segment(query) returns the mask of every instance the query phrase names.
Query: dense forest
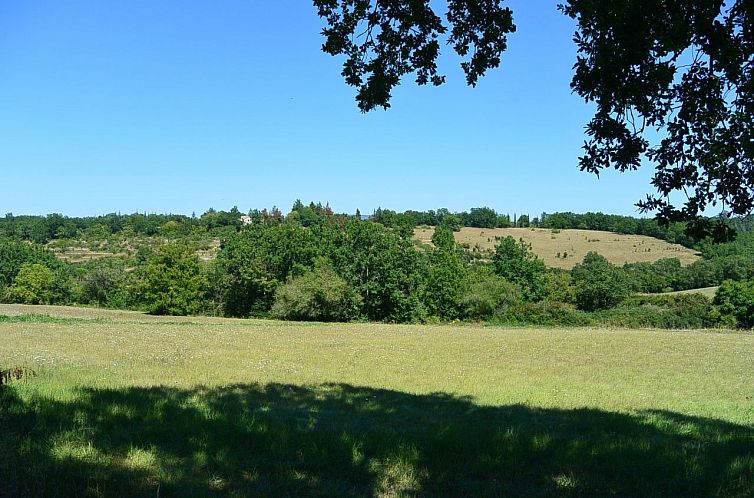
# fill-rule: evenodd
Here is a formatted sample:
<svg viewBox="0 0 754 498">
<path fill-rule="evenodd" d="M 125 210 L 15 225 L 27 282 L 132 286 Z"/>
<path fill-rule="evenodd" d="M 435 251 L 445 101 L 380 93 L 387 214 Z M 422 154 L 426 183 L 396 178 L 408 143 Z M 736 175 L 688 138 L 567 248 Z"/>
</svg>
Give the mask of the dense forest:
<svg viewBox="0 0 754 498">
<path fill-rule="evenodd" d="M 200 216 L 138 214 L 72 218 L 56 214 L 45 216 L 6 216 L 0 219 L 0 298 L 7 302 L 35 304 L 72 304 L 143 310 L 151 313 L 180 315 L 203 314 L 243 317 L 272 317 L 292 320 L 417 322 L 482 321 L 501 324 L 654 326 L 659 327 L 750 326 L 754 324 L 754 226 L 752 217 L 731 219 L 730 226 L 738 232 L 736 240 L 722 244 L 690 239 L 681 223 L 662 225 L 652 220 L 597 213 L 576 214 L 502 215 L 485 206 L 465 212 L 376 210 L 371 216 L 337 214 L 327 205 L 297 202 L 285 216 L 278 208 L 242 212 L 209 210 Z M 576 228 L 652 236 L 696 248 L 703 257 L 685 268 L 677 258 L 616 266 L 597 253 L 590 253 L 570 271 L 547 268 L 525 242 L 503 237 L 491 253 L 482 258 L 457 244 L 452 233 L 462 227 L 536 227 L 557 230 Z M 419 225 L 435 226 L 431 244 L 422 244 L 413 239 L 413 228 Z M 671 294 L 667 292 L 720 286 L 713 301 L 699 293 Z M 98 256 L 78 261 L 68 256 L 75 247 L 95 251 Z"/>
</svg>

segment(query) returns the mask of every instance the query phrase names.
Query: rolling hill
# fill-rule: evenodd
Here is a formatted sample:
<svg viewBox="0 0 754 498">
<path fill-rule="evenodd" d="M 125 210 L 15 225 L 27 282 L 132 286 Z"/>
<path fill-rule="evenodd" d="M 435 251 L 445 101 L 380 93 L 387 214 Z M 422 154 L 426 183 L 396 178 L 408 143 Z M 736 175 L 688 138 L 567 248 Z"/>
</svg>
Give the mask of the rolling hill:
<svg viewBox="0 0 754 498">
<path fill-rule="evenodd" d="M 596 251 L 613 263 L 619 265 L 638 262 L 652 262 L 665 258 L 678 258 L 685 267 L 700 258 L 696 252 L 685 247 L 647 236 L 618 234 L 612 232 L 572 229 L 502 228 L 493 229 L 464 227 L 454 234 L 457 242 L 472 250 L 483 252 L 494 249 L 501 239 L 510 236 L 517 240 L 522 239 L 531 245 L 533 252 L 543 260 L 547 266 L 556 268 L 569 269 L 581 262 L 586 254 L 591 251 Z M 429 244 L 435 227 L 418 227 L 414 233 L 415 239 Z"/>
</svg>

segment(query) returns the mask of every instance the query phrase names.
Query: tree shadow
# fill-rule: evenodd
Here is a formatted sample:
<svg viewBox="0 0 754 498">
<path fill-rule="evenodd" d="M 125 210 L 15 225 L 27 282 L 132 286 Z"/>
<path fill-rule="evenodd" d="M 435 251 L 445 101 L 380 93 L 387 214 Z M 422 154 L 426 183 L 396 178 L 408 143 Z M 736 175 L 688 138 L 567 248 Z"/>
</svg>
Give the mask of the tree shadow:
<svg viewBox="0 0 754 498">
<path fill-rule="evenodd" d="M 24 400 L 10 387 L 0 388 L 0 496 L 572 496 L 595 495 L 628 496 L 754 496 L 754 427 L 660 411 L 623 414 L 590 409 L 565 410 L 532 408 L 524 406 L 482 407 L 468 399 L 440 393 L 421 395 L 340 384 L 306 386 L 242 384 L 219 388 L 169 388 L 81 389 L 72 401 L 58 401 L 37 395 Z"/>
</svg>

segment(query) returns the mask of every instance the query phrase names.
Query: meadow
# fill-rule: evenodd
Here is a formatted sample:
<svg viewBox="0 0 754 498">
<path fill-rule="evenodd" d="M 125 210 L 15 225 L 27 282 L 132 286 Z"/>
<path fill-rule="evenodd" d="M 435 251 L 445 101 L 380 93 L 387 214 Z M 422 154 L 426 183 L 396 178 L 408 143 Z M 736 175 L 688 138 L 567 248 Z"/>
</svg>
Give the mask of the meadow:
<svg viewBox="0 0 754 498">
<path fill-rule="evenodd" d="M 641 496 L 697 495 L 750 496 L 754 493 L 754 336 L 750 332 L 505 328 L 459 325 L 322 324 L 198 317 L 153 317 L 132 312 L 2 305 L 0 311 L 0 368 L 23 367 L 29 374 L 0 388 L 0 496 L 579 496 L 584 495 Z"/>
<path fill-rule="evenodd" d="M 691 249 L 649 236 L 621 234 L 595 230 L 566 229 L 518 228 L 485 228 L 463 227 L 453 234 L 457 243 L 479 252 L 494 251 L 495 246 L 505 237 L 510 236 L 516 240 L 520 239 L 531 245 L 531 250 L 551 268 L 569 269 L 581 262 L 587 253 L 594 251 L 606 257 L 611 263 L 621 266 L 626 263 L 654 262 L 664 258 L 678 258 L 683 266 L 688 266 L 699 259 L 698 253 Z M 419 227 L 414 230 L 414 238 L 424 243 L 430 243 L 435 227 Z"/>
</svg>

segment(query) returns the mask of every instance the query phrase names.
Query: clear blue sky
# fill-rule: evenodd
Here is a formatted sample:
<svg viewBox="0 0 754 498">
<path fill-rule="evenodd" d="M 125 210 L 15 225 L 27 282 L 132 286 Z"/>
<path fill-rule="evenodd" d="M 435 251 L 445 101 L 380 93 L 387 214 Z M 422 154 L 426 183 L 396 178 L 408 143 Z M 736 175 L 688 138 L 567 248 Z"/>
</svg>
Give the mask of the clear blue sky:
<svg viewBox="0 0 754 498">
<path fill-rule="evenodd" d="M 392 109 L 363 115 L 356 108 L 353 89 L 345 85 L 340 75 L 341 60 L 320 52 L 322 23 L 308 0 L 269 0 L 177 1 L 32 0 L 0 4 L 0 213 L 89 215 L 116 212 L 200 213 L 208 209 L 280 207 L 287 212 L 295 199 L 329 202 L 336 211 L 369 213 L 379 206 L 398 210 L 448 208 L 454 211 L 487 205 L 507 214 L 584 210 L 636 215 L 634 203 L 650 190 L 651 167 L 632 174 L 607 173 L 600 179 L 578 170 L 577 161 L 592 108 L 570 92 L 571 69 L 575 60 L 574 23 L 556 10 L 556 1 L 509 0 L 518 28 L 498 70 L 492 72 L 474 89 L 467 87 L 449 47 L 439 65 L 449 81 L 442 87 L 417 87 L 408 80 L 394 93 Z"/>
</svg>

